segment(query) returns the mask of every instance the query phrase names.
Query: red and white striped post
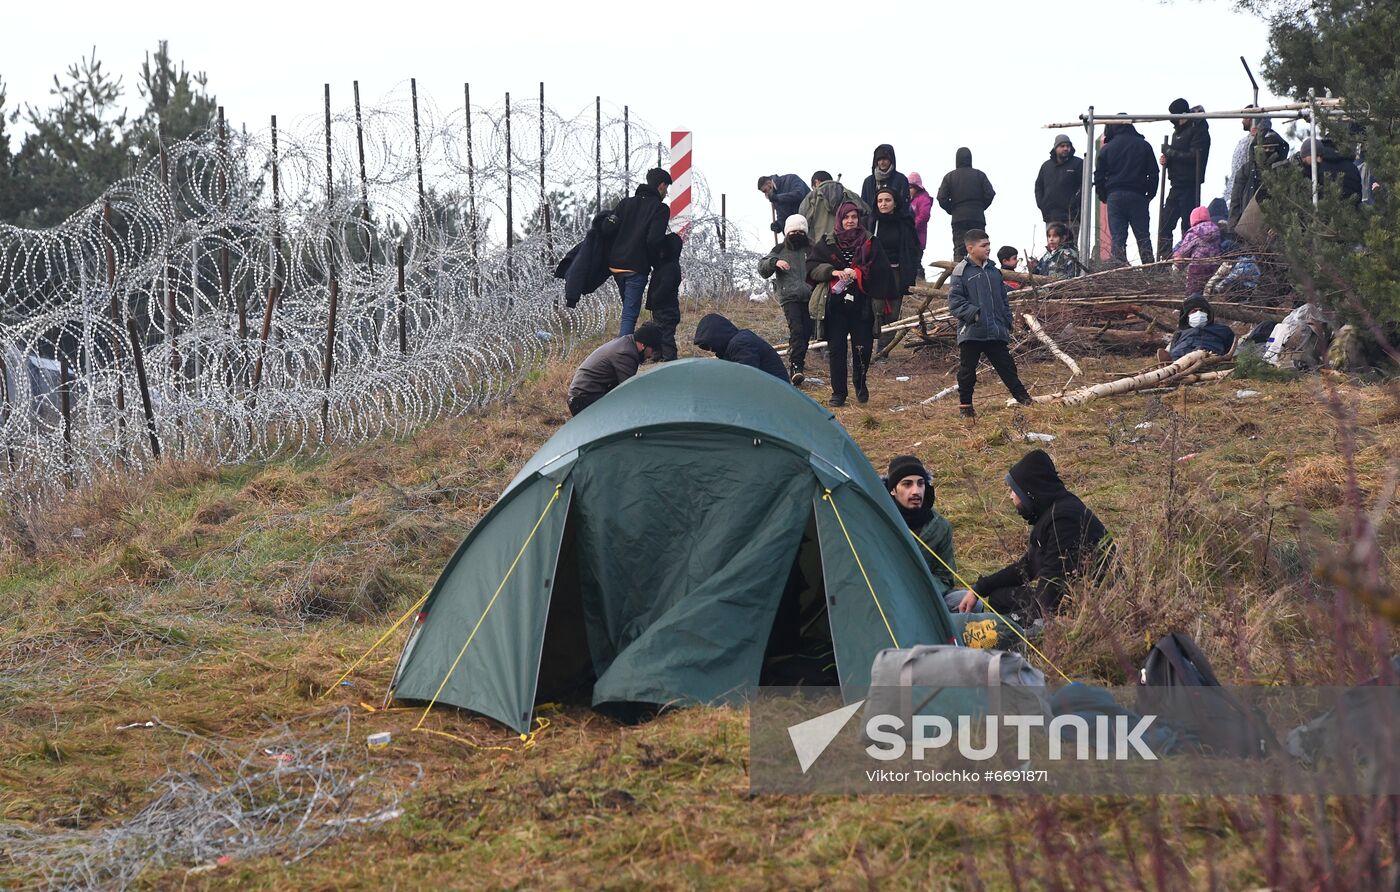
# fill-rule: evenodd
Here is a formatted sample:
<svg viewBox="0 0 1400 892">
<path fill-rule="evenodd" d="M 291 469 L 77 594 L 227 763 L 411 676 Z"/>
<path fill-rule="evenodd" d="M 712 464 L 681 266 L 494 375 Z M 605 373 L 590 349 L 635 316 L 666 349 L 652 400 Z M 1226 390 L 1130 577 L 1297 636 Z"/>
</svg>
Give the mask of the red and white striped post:
<svg viewBox="0 0 1400 892">
<path fill-rule="evenodd" d="M 692 133 L 687 130 L 671 131 L 670 173 L 673 182 L 670 187 L 670 229 L 685 237 L 692 222 L 692 193 L 691 182 L 692 152 Z"/>
</svg>

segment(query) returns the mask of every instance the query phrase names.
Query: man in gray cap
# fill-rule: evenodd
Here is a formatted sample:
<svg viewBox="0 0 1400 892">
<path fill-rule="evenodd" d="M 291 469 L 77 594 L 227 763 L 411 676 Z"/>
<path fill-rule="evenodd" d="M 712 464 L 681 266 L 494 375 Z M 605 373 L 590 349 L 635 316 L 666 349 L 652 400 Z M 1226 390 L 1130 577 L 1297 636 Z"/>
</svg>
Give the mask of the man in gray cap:
<svg viewBox="0 0 1400 892">
<path fill-rule="evenodd" d="M 1069 136 L 1065 134 L 1056 134 L 1049 159 L 1041 165 L 1035 184 L 1035 197 L 1044 223 L 1061 222 L 1070 226 L 1072 235 L 1076 231 L 1080 212 L 1083 162 L 1076 154 Z"/>
</svg>

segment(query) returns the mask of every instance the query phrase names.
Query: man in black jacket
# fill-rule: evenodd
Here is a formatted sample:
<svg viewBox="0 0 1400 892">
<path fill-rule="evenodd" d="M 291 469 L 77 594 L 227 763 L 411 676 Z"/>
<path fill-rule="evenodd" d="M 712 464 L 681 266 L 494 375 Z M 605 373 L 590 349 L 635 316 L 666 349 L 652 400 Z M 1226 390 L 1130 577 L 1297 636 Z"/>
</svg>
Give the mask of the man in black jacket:
<svg viewBox="0 0 1400 892">
<path fill-rule="evenodd" d="M 1121 262 L 1126 262 L 1126 247 L 1129 227 L 1134 231 L 1142 263 L 1152 262 L 1153 254 L 1150 231 L 1149 202 L 1157 194 L 1158 178 L 1152 148 L 1131 123 L 1111 123 L 1105 127 L 1105 144 L 1100 152 L 1094 173 L 1094 183 L 1099 201 L 1107 204 L 1112 257 Z"/>
<path fill-rule="evenodd" d="M 748 329 L 738 329 L 728 318 L 716 313 L 710 313 L 703 317 L 697 325 L 693 341 L 701 349 L 714 353 L 721 359 L 750 366 L 772 375 L 785 382 L 790 381 L 782 360 L 772 346 L 762 338 Z"/>
<path fill-rule="evenodd" d="M 948 594 L 949 608 L 964 612 L 980 612 L 988 605 L 999 613 L 1017 615 L 1024 621 L 1059 611 L 1069 581 L 1085 576 L 1098 581 L 1107 570 L 1115 550 L 1108 532 L 1093 512 L 1065 487 L 1049 455 L 1039 448 L 1027 454 L 1011 468 L 1005 479 L 1018 513 L 1031 525 L 1028 549 L 1020 559 L 991 575 L 979 577 L 971 591 L 961 590 Z"/>
<path fill-rule="evenodd" d="M 983 172 L 973 167 L 970 149 L 961 146 L 955 153 L 955 169 L 944 176 L 935 198 L 942 209 L 950 214 L 955 261 L 961 261 L 967 254 L 964 237 L 968 230 L 986 228 L 985 212 L 994 199 L 995 192 L 989 180 Z"/>
<path fill-rule="evenodd" d="M 1036 202 L 1045 223 L 1062 222 L 1070 226 L 1073 238 L 1080 214 L 1080 200 L 1082 189 L 1083 160 L 1077 157 L 1069 135 L 1059 133 L 1055 138 L 1049 159 L 1042 164 L 1035 183 Z"/>
<path fill-rule="evenodd" d="M 632 334 L 643 305 L 648 276 L 652 267 L 661 260 L 669 218 L 669 211 L 663 200 L 673 179 L 664 169 L 654 168 L 646 173 L 646 182 L 637 187 L 634 195 L 621 201 L 613 211 L 618 220 L 616 232 L 611 241 L 607 256 L 607 265 L 617 284 L 623 305 L 619 335 Z"/>
<path fill-rule="evenodd" d="M 1309 179 L 1313 176 L 1311 168 L 1316 154 L 1319 182 L 1331 185 L 1333 189 L 1339 188 L 1342 199 L 1358 206 L 1361 200 L 1362 188 L 1360 172 L 1356 165 L 1340 153 L 1330 139 L 1322 138 L 1316 142 L 1312 139 L 1305 140 L 1300 148 L 1299 161 L 1303 175 Z"/>
<path fill-rule="evenodd" d="M 785 222 L 789 216 L 797 213 L 804 199 L 810 190 L 807 184 L 800 176 L 791 173 L 783 175 L 766 175 L 758 178 L 758 189 L 763 192 L 772 205 L 774 213 L 774 219 L 771 228 L 774 233 L 781 233 Z"/>
<path fill-rule="evenodd" d="M 885 187 L 892 190 L 896 198 L 895 214 L 902 217 L 907 217 L 912 221 L 913 216 L 910 204 L 910 191 L 907 177 L 896 169 L 896 158 L 894 148 L 889 144 L 880 144 L 873 152 L 871 174 L 866 177 L 862 185 L 861 198 L 864 204 L 871 209 L 875 208 L 877 192 Z"/>
<path fill-rule="evenodd" d="M 1173 230 L 1180 222 L 1180 232 L 1184 236 L 1189 227 L 1189 218 L 1192 211 L 1201 204 L 1201 185 L 1204 180 L 1210 148 L 1210 139 L 1207 122 L 1203 119 L 1178 118 L 1171 120 L 1175 128 L 1169 145 L 1160 157 L 1160 163 L 1166 169 L 1170 190 L 1166 198 L 1163 216 L 1159 222 L 1157 259 L 1161 260 L 1170 259 L 1173 247 Z M 1169 105 L 1169 113 L 1176 115 L 1203 111 L 1202 107 L 1191 107 L 1185 98 L 1178 98 Z"/>
</svg>

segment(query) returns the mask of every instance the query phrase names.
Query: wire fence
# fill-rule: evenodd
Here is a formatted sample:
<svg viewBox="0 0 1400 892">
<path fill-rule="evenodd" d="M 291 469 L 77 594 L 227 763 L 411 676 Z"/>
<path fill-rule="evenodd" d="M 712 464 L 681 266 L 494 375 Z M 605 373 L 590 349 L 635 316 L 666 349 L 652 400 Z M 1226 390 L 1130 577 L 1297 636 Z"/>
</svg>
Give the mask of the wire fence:
<svg viewBox="0 0 1400 892">
<path fill-rule="evenodd" d="M 119 467 L 139 469 L 163 455 L 225 464 L 309 452 L 406 432 L 437 418 L 475 411 L 508 393 L 534 365 L 602 332 L 617 301 L 611 285 L 567 311 L 553 269 L 598 211 L 630 193 L 647 168 L 668 162 L 666 147 L 644 123 L 599 102 L 568 118 L 537 98 L 485 107 L 471 104 L 469 87 L 455 108 L 443 112 L 411 82 L 370 106 L 334 107 L 327 87 L 324 116 L 253 133 L 218 120 L 209 131 L 168 146 L 60 226 L 39 232 L 0 226 L 0 469 L 0 495 L 32 504 Z M 709 190 L 697 174 L 684 265 L 689 293 L 719 295 L 747 287 L 755 256 L 726 245 L 725 222 L 711 214 Z"/>
</svg>

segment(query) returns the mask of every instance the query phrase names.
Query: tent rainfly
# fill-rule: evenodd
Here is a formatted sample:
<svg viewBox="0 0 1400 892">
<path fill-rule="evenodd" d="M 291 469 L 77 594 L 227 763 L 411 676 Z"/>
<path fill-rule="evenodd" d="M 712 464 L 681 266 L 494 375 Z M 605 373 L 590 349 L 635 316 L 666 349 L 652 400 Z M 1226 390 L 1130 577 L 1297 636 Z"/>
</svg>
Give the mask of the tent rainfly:
<svg viewBox="0 0 1400 892">
<path fill-rule="evenodd" d="M 395 671 L 389 696 L 401 700 L 455 705 L 493 718 L 520 732 L 529 731 L 535 704 L 582 693 L 596 706 L 733 702 L 761 683 L 776 681 L 775 668 L 789 655 L 820 652 L 829 682 L 838 683 L 848 704 L 865 696 L 873 656 L 883 648 L 954 640 L 942 584 L 934 579 L 871 463 L 830 412 L 794 388 L 753 368 L 712 359 L 675 361 L 632 379 L 564 425 L 523 468 L 452 556 L 418 614 Z"/>
</svg>

